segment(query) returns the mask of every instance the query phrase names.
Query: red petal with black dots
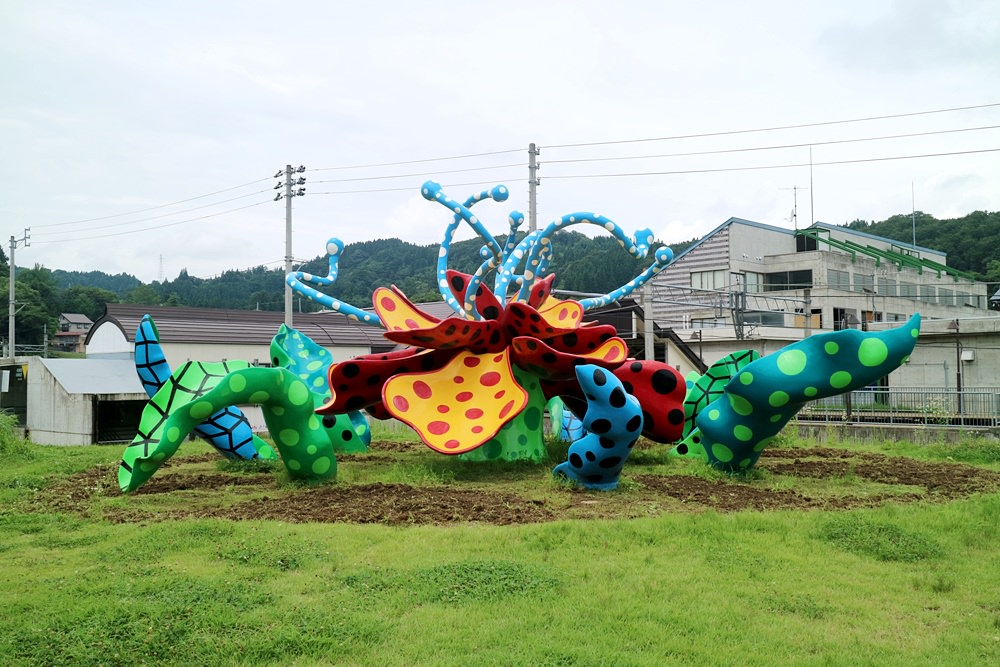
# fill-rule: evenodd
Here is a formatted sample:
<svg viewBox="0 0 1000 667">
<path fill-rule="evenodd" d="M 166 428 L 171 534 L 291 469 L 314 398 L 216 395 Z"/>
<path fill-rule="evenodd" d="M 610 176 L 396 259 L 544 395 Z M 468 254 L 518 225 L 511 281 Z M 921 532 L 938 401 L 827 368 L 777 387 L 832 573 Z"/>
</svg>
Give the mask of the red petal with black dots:
<svg viewBox="0 0 1000 667">
<path fill-rule="evenodd" d="M 522 302 L 509 302 L 503 314 L 501 321 L 505 333 L 509 340 L 519 336 L 527 336 L 542 339 L 547 339 L 559 334 L 568 333 L 576 330 L 556 328 L 549 325 L 536 309 Z"/>
<path fill-rule="evenodd" d="M 497 320 L 472 321 L 450 316 L 433 327 L 400 331 L 389 331 L 384 334 L 385 338 L 395 342 L 425 348 L 440 350 L 454 350 L 465 349 L 477 354 L 502 351 L 508 343 Z"/>
<path fill-rule="evenodd" d="M 538 309 L 551 292 L 556 276 L 555 274 L 550 274 L 544 278 L 535 282 L 530 290 L 527 304 L 534 308 Z"/>
<path fill-rule="evenodd" d="M 370 354 L 332 365 L 328 372 L 328 379 L 332 394 L 326 403 L 315 411 L 319 414 L 339 414 L 367 408 L 381 403 L 383 386 L 388 379 L 400 373 L 429 371 L 443 367 L 457 354 L 458 350 L 432 350 L 417 348 L 410 348 L 384 354 Z"/>
<path fill-rule="evenodd" d="M 478 313 L 484 318 L 490 320 L 496 320 L 500 318 L 503 308 L 496 296 L 487 286 L 481 283 L 476 291 L 475 307 Z M 447 283 L 452 294 L 460 304 L 464 304 L 466 290 L 471 280 L 471 275 L 448 269 L 446 273 Z"/>
<path fill-rule="evenodd" d="M 686 385 L 683 376 L 673 367 L 666 363 L 653 360 L 629 360 L 615 369 L 614 374 L 623 384 L 627 392 L 635 396 L 642 406 L 644 421 L 642 434 L 655 442 L 672 443 L 680 439 L 683 433 L 684 421 L 684 409 L 683 404 L 686 393 Z"/>
<path fill-rule="evenodd" d="M 621 339 L 613 338 L 605 342 L 604 347 L 597 348 L 591 356 L 565 353 L 558 350 L 535 338 L 526 336 L 516 338 L 511 342 L 512 362 L 521 368 L 549 380 L 562 380 L 575 377 L 575 367 L 584 364 L 593 364 L 612 371 L 626 359 L 627 348 Z"/>
<path fill-rule="evenodd" d="M 393 417 L 386 408 L 383 402 L 379 401 L 378 403 L 365 407 L 365 411 L 372 417 L 379 420 L 385 420 L 392 419 Z"/>
</svg>

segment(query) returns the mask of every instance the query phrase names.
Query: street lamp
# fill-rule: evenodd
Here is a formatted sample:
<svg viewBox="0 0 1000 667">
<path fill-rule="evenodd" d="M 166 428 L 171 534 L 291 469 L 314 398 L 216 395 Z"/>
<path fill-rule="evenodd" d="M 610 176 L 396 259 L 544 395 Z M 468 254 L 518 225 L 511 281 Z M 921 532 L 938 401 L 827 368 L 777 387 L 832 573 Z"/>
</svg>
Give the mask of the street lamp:
<svg viewBox="0 0 1000 667">
<path fill-rule="evenodd" d="M 958 414 L 961 415 L 963 411 L 962 382 L 962 367 L 961 352 L 960 329 L 959 321 L 957 318 L 947 323 L 946 328 L 955 332 L 956 368 L 957 407 Z"/>
</svg>

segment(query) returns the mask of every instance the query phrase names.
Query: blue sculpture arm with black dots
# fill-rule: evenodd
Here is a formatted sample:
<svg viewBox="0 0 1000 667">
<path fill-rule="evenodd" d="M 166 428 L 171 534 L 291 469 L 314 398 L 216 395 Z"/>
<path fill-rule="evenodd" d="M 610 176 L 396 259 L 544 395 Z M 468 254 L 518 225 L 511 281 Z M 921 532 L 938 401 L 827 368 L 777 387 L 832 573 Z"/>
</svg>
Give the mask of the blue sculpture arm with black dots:
<svg viewBox="0 0 1000 667">
<path fill-rule="evenodd" d="M 327 276 L 318 276 L 305 272 L 300 271 L 291 273 L 286 276 L 286 282 L 295 292 L 336 312 L 342 313 L 350 319 L 374 326 L 382 327 L 382 323 L 377 315 L 341 301 L 320 291 L 312 286 L 327 287 L 334 285 L 338 276 L 338 263 L 344 249 L 344 243 L 336 238 L 330 238 L 327 243 L 327 251 L 329 258 L 329 272 Z"/>
<path fill-rule="evenodd" d="M 621 381 L 610 372 L 590 364 L 577 366 L 575 371 L 578 382 L 587 400 L 587 409 L 582 418 L 583 427 L 588 433 L 572 444 L 568 452 L 568 460 L 553 469 L 553 476 L 563 477 L 584 488 L 608 491 L 617 487 L 623 466 L 642 430 L 643 424 L 642 406 L 635 397 L 626 392 Z"/>
<path fill-rule="evenodd" d="M 670 452 L 675 455 L 701 458 L 720 470 L 732 472 L 749 469 L 781 429 L 808 401 L 848 392 L 868 385 L 896 369 L 909 358 L 919 335 L 920 315 L 916 314 L 901 327 L 882 332 L 863 332 L 851 329 L 810 336 L 744 366 L 727 384 L 722 395 L 699 411 L 695 421 L 696 427 Z"/>
</svg>

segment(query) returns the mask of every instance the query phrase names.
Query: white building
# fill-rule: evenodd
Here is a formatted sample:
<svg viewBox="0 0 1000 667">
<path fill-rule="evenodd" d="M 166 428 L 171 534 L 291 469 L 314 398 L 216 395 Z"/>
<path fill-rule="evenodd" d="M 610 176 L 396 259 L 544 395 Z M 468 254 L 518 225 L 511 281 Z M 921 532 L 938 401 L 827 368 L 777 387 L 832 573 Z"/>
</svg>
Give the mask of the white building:
<svg viewBox="0 0 1000 667">
<path fill-rule="evenodd" d="M 966 386 L 1000 386 L 1000 312 L 988 310 L 987 284 L 976 281 L 972 275 L 948 266 L 946 253 L 823 223 L 795 231 L 732 217 L 681 254 L 652 281 L 652 312 L 655 323 L 662 329 L 672 329 L 688 349 L 667 343 L 662 353 L 685 374 L 694 367 L 687 355 L 693 350 L 708 364 L 735 350 L 754 349 L 765 355 L 814 333 L 845 328 L 880 329 L 891 327 L 919 312 L 923 319 L 922 334 L 910 364 L 893 373 L 886 382 L 898 386 L 953 387 L 963 375 Z"/>
</svg>

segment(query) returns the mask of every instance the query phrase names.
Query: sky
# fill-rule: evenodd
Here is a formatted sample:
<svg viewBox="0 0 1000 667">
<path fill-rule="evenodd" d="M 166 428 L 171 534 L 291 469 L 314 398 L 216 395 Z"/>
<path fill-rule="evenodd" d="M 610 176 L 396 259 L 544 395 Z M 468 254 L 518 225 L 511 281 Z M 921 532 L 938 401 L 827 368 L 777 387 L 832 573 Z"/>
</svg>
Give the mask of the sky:
<svg viewBox="0 0 1000 667">
<path fill-rule="evenodd" d="M 16 238 L 16 265 L 130 274 L 145 282 L 175 278 L 182 269 L 199 278 L 256 266 L 281 267 L 285 256 L 286 201 L 273 201 L 285 165 L 304 166 L 305 195 L 292 198 L 292 251 L 297 263 L 322 255 L 331 236 L 346 243 L 393 237 L 420 244 L 440 243 L 451 215 L 419 195 L 422 182 L 434 179 L 456 201 L 500 183 L 509 187 L 509 201 L 479 203 L 474 210 L 492 234 L 505 234 L 510 211 L 528 212 L 528 145 L 538 146 L 537 226 L 566 214 L 585 210 L 608 216 L 629 233 L 647 227 L 666 244 L 700 237 L 733 216 L 784 227 L 881 219 L 916 209 L 943 219 L 1000 207 L 1000 3 L 990 0 L 711 1 L 690 3 L 636 0 L 369 2 L 211 0 L 140 3 L 129 0 L 5 0 L 0 6 L 0 222 L 5 254 Z M 474 238 L 464 226 L 455 238 Z"/>
</svg>

